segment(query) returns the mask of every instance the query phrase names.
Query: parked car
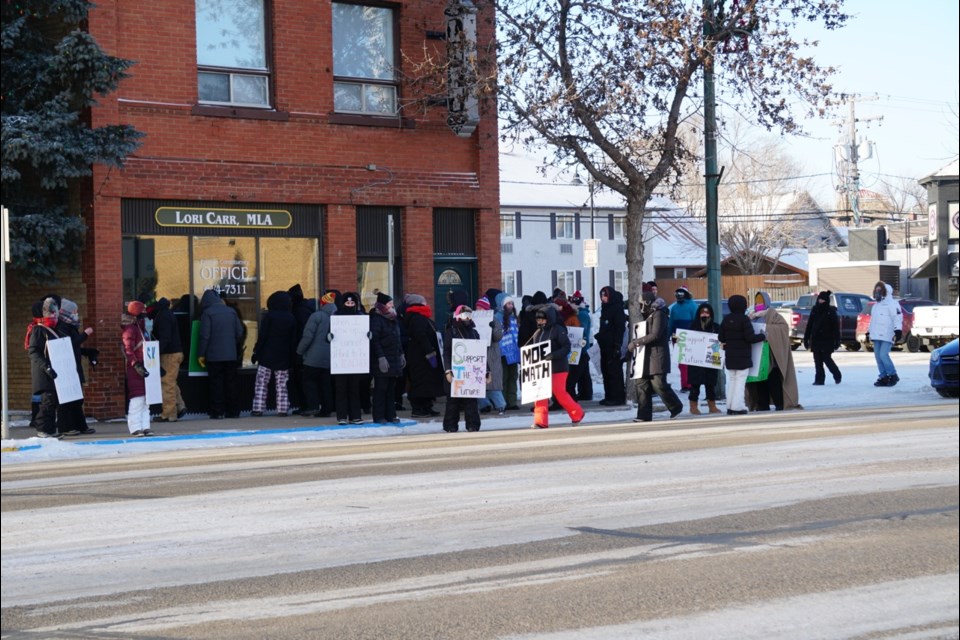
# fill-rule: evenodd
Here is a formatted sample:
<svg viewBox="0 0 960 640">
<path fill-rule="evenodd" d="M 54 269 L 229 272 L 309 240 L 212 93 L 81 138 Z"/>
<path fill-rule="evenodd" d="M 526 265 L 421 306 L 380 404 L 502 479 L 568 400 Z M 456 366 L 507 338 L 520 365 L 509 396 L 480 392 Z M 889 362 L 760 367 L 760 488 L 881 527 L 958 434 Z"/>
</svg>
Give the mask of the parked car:
<svg viewBox="0 0 960 640">
<path fill-rule="evenodd" d="M 945 345 L 933 350 L 930 357 L 929 373 L 930 385 L 944 398 L 955 398 L 960 397 L 960 339 L 955 339 Z"/>
<path fill-rule="evenodd" d="M 954 339 L 960 337 L 960 301 L 955 301 L 953 305 L 945 305 L 918 307 L 915 311 L 911 333 L 919 339 L 924 346 L 933 347 L 942 347 Z"/>
<path fill-rule="evenodd" d="M 871 299 L 868 295 L 856 293 L 841 293 L 831 293 L 830 304 L 836 307 L 840 331 L 841 342 L 847 350 L 854 351 L 859 350 L 861 345 L 857 337 L 858 317 Z M 791 348 L 795 350 L 801 346 L 810 312 L 816 302 L 818 294 L 814 293 L 799 297 L 795 305 L 778 309 L 778 313 L 782 315 L 790 327 Z"/>
<path fill-rule="evenodd" d="M 911 352 L 916 352 L 927 349 L 922 343 L 912 332 L 914 317 L 914 309 L 923 306 L 937 306 L 937 302 L 928 299 L 907 298 L 898 300 L 903 315 L 902 332 L 902 340 L 895 345 L 905 346 Z M 866 309 L 858 316 L 856 332 L 857 339 L 867 350 L 872 351 L 873 347 L 871 342 L 867 337 L 869 330 L 871 312 L 875 301 L 870 301 Z"/>
</svg>

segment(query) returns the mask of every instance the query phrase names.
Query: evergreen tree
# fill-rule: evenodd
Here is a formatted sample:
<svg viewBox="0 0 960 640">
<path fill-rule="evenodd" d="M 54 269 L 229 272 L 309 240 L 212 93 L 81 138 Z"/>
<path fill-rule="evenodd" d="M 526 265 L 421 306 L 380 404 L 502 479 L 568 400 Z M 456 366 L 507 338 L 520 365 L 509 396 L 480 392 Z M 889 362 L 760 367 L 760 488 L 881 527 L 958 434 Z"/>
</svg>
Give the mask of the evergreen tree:
<svg viewBox="0 0 960 640">
<path fill-rule="evenodd" d="M 130 125 L 90 126 L 90 109 L 98 97 L 114 91 L 133 62 L 107 55 L 84 28 L 91 4 L 84 0 L 6 0 L 2 6 L 2 176 L 3 204 L 10 210 L 11 258 L 23 281 L 50 281 L 60 267 L 75 268 L 78 264 L 86 226 L 81 215 L 81 187 L 91 176 L 94 162 L 121 167 L 125 157 L 137 148 L 142 134 Z"/>
</svg>

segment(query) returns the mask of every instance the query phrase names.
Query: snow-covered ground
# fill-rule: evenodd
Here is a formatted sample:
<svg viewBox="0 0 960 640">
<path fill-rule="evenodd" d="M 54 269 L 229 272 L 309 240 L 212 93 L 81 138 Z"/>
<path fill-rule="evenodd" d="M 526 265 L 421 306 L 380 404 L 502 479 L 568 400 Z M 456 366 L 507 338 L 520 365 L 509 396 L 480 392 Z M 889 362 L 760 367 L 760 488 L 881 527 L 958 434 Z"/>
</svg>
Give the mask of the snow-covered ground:
<svg viewBox="0 0 960 640">
<path fill-rule="evenodd" d="M 140 439 L 61 441 L 33 438 L 3 441 L 0 462 L 4 464 L 83 458 L 100 458 L 209 447 L 225 447 L 333 439 L 342 439 L 438 433 L 442 430 L 440 419 L 420 423 L 406 419 L 398 426 L 339 427 L 334 425 L 280 429 L 258 428 L 252 424 L 249 430 L 211 430 L 188 434 Z M 928 377 L 929 353 L 894 352 L 892 356 L 901 380 L 895 388 L 877 388 L 872 385 L 878 375 L 872 353 L 842 351 L 834 355 L 844 377 L 841 385 L 834 384 L 829 375 L 826 386 L 812 386 L 814 371 L 811 353 L 801 350 L 794 353 L 801 404 L 807 409 L 821 410 L 833 407 L 881 407 L 940 402 L 957 404 L 956 400 L 943 399 L 930 387 Z M 530 428 L 531 418 L 527 410 L 492 418 L 484 416 L 482 431 Z M 636 414 L 633 407 L 589 411 L 581 428 L 589 428 L 590 422 L 630 421 Z M 566 427 L 571 423 L 565 414 L 551 414 L 551 427 Z M 654 422 L 668 418 L 664 409 L 655 402 Z M 602 383 L 595 373 L 595 399 L 602 398 Z M 678 420 L 695 418 L 687 412 L 686 396 L 680 395 L 686 406 Z M 745 419 L 702 415 L 699 419 Z M 671 377 L 674 388 L 678 387 L 678 377 L 675 372 Z"/>
</svg>

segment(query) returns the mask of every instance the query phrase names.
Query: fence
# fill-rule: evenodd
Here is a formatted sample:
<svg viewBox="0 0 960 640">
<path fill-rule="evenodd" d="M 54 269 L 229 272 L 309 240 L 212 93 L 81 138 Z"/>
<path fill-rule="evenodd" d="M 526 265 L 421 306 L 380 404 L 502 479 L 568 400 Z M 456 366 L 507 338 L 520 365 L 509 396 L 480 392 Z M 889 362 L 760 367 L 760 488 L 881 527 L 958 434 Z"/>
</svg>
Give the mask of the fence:
<svg viewBox="0 0 960 640">
<path fill-rule="evenodd" d="M 792 276 L 777 274 L 730 276 L 721 276 L 721 297 L 725 299 L 737 294 L 746 296 L 750 300 L 757 291 L 766 291 L 774 302 L 795 300 L 800 296 L 811 292 L 811 286 L 805 282 L 798 282 L 799 276 Z M 670 302 L 674 291 L 681 286 L 686 286 L 694 298 L 701 299 L 708 297 L 708 284 L 706 278 L 689 278 L 685 279 L 667 279 L 657 280 L 659 295 Z"/>
</svg>

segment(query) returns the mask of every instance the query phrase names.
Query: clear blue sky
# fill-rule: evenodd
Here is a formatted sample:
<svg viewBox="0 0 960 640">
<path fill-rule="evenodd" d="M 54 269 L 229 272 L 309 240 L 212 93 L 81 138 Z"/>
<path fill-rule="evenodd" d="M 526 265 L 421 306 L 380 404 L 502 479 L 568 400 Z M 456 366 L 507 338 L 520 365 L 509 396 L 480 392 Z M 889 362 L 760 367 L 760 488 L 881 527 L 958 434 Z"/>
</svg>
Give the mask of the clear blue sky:
<svg viewBox="0 0 960 640">
<path fill-rule="evenodd" d="M 883 0 L 847 0 L 845 8 L 853 17 L 844 28 L 831 32 L 822 29 L 809 32 L 808 37 L 820 39 L 821 43 L 814 54 L 819 63 L 840 68 L 833 84 L 837 91 L 879 98 L 856 103 L 857 119 L 882 116 L 884 120 L 858 123 L 858 133 L 876 143 L 874 157 L 861 163 L 861 187 L 881 191 L 882 180 L 897 181 L 892 176 L 919 178 L 930 174 L 949 162 L 960 150 L 957 116 L 960 41 L 957 36 L 960 23 L 957 0 L 917 0 L 910 2 Z M 829 121 L 806 123 L 813 139 L 787 141 L 790 153 L 804 164 L 809 174 L 833 172 L 833 147 L 839 136 L 839 128 Z M 832 204 L 831 180 L 820 178 L 814 186 L 814 194 L 824 206 Z M 836 117 L 842 120 L 846 109 Z"/>
</svg>

